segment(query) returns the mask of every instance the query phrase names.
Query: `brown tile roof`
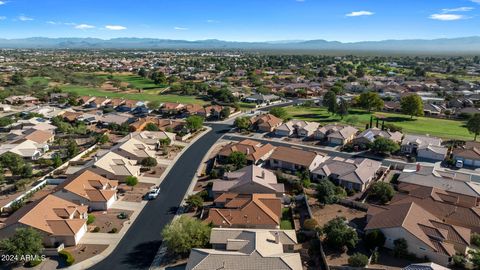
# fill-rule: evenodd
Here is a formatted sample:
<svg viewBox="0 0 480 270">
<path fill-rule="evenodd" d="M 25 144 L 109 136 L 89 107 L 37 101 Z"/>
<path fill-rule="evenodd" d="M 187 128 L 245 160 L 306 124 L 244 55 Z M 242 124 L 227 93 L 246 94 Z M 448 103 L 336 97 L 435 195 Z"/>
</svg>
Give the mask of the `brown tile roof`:
<svg viewBox="0 0 480 270">
<path fill-rule="evenodd" d="M 49 195 L 35 202 L 26 205 L 15 212 L 6 220 L 5 224 L 8 226 L 18 223 L 26 225 L 53 235 L 75 235 L 87 220 L 79 217 L 87 213 L 87 206 L 80 206 L 73 203 L 52 195 Z"/>
<path fill-rule="evenodd" d="M 55 135 L 51 132 L 47 130 L 46 131 L 40 130 L 36 130 L 31 133 L 25 136 L 24 138 L 35 142 L 41 144 L 43 144 L 47 142 L 53 138 L 54 136 Z"/>
<path fill-rule="evenodd" d="M 480 160 L 480 143 L 478 142 L 468 142 L 462 147 L 458 147 L 453 150 L 453 153 L 454 157 L 460 157 L 468 159 L 479 160 Z"/>
<path fill-rule="evenodd" d="M 72 122 L 76 120 L 76 119 L 82 115 L 84 114 L 79 112 L 73 112 L 67 111 L 61 115 L 64 119 L 70 122 Z"/>
<path fill-rule="evenodd" d="M 263 114 L 261 115 L 255 116 L 250 119 L 250 123 L 253 124 L 260 126 L 267 126 L 273 128 L 278 126 L 282 124 L 283 120 L 273 115 L 269 114 Z"/>
<path fill-rule="evenodd" d="M 105 202 L 111 199 L 117 193 L 116 189 L 118 185 L 118 181 L 110 180 L 99 175 L 91 171 L 87 170 L 78 176 L 70 180 L 67 180 L 56 188 L 58 189 L 63 189 L 67 191 L 71 192 L 85 198 L 93 202 Z"/>
<path fill-rule="evenodd" d="M 458 245 L 467 246 L 470 244 L 470 230 L 452 225 L 447 224 L 443 222 L 426 210 L 414 202 L 404 203 L 391 205 L 384 207 L 378 207 L 374 206 L 370 207 L 367 214 L 369 220 L 365 230 L 401 227 L 403 228 L 438 253 L 445 254 L 451 256 L 456 253 L 454 246 Z"/>
<path fill-rule="evenodd" d="M 286 162 L 293 164 L 298 164 L 307 167 L 311 165 L 313 161 L 317 155 L 327 156 L 325 154 L 312 151 L 303 150 L 290 147 L 279 146 L 275 150 L 270 157 L 270 159 L 280 160 Z"/>
<path fill-rule="evenodd" d="M 282 206 L 281 204 L 281 200 L 274 195 L 276 194 L 254 194 L 250 195 L 239 195 L 227 201 L 224 209 L 213 208 L 209 210 L 209 214 L 205 222 L 212 223 L 216 226 L 225 227 L 246 226 L 267 225 L 274 226 L 279 226 Z"/>
<path fill-rule="evenodd" d="M 228 157 L 232 152 L 241 152 L 246 155 L 248 160 L 255 162 L 259 161 L 263 157 L 276 148 L 270 144 L 264 144 L 264 145 L 259 142 L 247 139 L 236 143 L 231 143 L 222 148 L 219 153 L 220 156 Z"/>
</svg>

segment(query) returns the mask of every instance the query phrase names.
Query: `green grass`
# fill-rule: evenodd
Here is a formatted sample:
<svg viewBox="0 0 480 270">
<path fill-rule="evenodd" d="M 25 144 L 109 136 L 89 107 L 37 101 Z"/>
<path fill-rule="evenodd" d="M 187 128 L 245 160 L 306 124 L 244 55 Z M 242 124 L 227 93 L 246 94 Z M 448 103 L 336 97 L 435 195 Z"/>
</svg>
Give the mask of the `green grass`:
<svg viewBox="0 0 480 270">
<path fill-rule="evenodd" d="M 96 88 L 74 85 L 63 85 L 61 87 L 63 91 L 68 92 L 72 92 L 76 93 L 81 96 L 95 96 L 113 98 L 122 98 L 135 100 L 148 101 L 173 102 L 183 103 L 188 104 L 203 104 L 208 103 L 203 100 L 199 99 L 195 96 L 188 96 L 169 94 L 161 95 L 153 93 L 148 92 L 138 93 L 126 93 L 112 92 L 106 91 Z"/>
<path fill-rule="evenodd" d="M 440 73 L 428 72 L 426 77 L 441 78 L 439 79 L 455 78 L 461 81 L 473 82 L 477 82 L 480 81 L 480 76 L 466 75 L 462 75 L 448 74 Z"/>
<path fill-rule="evenodd" d="M 291 230 L 294 228 L 293 223 L 291 219 L 290 208 L 282 208 L 282 215 L 280 223 L 280 229 L 285 230 Z"/>
<path fill-rule="evenodd" d="M 30 77 L 26 78 L 26 81 L 28 85 L 32 85 L 33 83 L 38 82 L 42 83 L 47 84 L 50 82 L 50 79 L 46 77 L 42 77 L 39 76 L 35 77 Z"/>
<path fill-rule="evenodd" d="M 138 76 L 139 75 L 127 74 L 113 74 L 113 78 L 133 85 L 135 88 L 145 90 L 153 90 L 157 89 L 164 88 L 167 86 L 165 85 L 159 85 L 155 84 L 152 80 Z M 106 79 L 110 75 L 106 74 L 99 74 L 98 77 Z"/>
<path fill-rule="evenodd" d="M 453 139 L 472 140 L 473 136 L 467 130 L 464 126 L 464 122 L 460 121 L 422 117 L 416 117 L 412 119 L 408 116 L 402 114 L 381 112 L 380 114 L 385 117 L 385 123 L 390 123 L 402 127 L 404 133 L 421 134 L 428 134 L 446 139 Z M 299 106 L 292 106 L 285 108 L 291 118 L 303 120 L 320 122 L 321 124 L 344 123 L 346 118 L 354 116 L 358 118 L 358 121 L 354 125 L 362 130 L 369 123 L 371 114 L 363 110 L 355 109 L 350 110 L 350 114 L 342 120 L 337 116 L 333 116 L 327 112 L 325 108 L 319 108 L 317 107 L 311 108 Z"/>
</svg>

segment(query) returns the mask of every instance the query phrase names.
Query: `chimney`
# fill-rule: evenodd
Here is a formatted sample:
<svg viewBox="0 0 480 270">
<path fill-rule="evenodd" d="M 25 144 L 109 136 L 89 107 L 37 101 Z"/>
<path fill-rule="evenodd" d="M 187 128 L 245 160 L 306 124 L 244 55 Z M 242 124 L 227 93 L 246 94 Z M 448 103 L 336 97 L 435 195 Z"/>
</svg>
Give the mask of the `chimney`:
<svg viewBox="0 0 480 270">
<path fill-rule="evenodd" d="M 250 153 L 250 149 L 248 147 L 246 150 L 246 155 L 249 155 Z"/>
<path fill-rule="evenodd" d="M 265 172 L 263 169 L 261 173 L 261 178 L 264 179 L 265 179 Z"/>
<path fill-rule="evenodd" d="M 279 233 L 277 230 L 275 233 L 274 231 L 275 243 L 278 244 L 280 243 L 280 238 Z"/>
<path fill-rule="evenodd" d="M 421 167 L 421 165 L 422 164 L 418 163 L 416 165 L 416 170 L 417 172 L 420 171 Z"/>
</svg>

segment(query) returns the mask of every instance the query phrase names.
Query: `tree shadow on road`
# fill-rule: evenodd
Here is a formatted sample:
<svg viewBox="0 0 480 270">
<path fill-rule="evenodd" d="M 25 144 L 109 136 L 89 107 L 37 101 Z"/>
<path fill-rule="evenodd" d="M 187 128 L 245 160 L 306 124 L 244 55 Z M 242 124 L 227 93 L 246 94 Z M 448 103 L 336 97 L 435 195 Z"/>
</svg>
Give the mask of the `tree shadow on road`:
<svg viewBox="0 0 480 270">
<path fill-rule="evenodd" d="M 125 264 L 130 265 L 132 269 L 147 269 L 150 267 L 153 260 L 160 246 L 162 241 L 150 241 L 137 245 L 133 251 L 127 254 L 127 256 L 122 263 Z"/>
</svg>

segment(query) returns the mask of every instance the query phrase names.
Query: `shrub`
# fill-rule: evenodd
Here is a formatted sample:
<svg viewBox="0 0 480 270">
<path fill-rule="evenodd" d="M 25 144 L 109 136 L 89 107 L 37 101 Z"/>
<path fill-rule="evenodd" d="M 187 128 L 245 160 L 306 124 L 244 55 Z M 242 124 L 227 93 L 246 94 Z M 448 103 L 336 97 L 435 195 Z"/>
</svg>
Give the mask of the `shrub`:
<svg viewBox="0 0 480 270">
<path fill-rule="evenodd" d="M 148 158 L 144 158 L 141 162 L 141 165 L 147 167 L 154 167 L 158 164 L 156 159 L 152 157 L 146 157 Z"/>
<path fill-rule="evenodd" d="M 453 256 L 452 257 L 452 264 L 456 267 L 461 268 L 465 268 L 466 260 L 465 256 L 461 254 L 457 254 Z"/>
<path fill-rule="evenodd" d="M 471 243 L 476 246 L 479 247 L 480 247 L 480 234 L 476 233 L 472 233 L 471 238 Z"/>
<path fill-rule="evenodd" d="M 350 256 L 348 260 L 348 264 L 353 267 L 365 267 L 368 263 L 368 257 L 365 255 L 360 253 L 356 253 L 351 256 Z"/>
<path fill-rule="evenodd" d="M 304 229 L 309 230 L 313 230 L 318 226 L 318 222 L 314 219 L 308 219 L 306 220 L 305 220 L 303 225 Z"/>
<path fill-rule="evenodd" d="M 118 229 L 117 228 L 113 228 L 107 233 L 117 233 L 118 231 Z"/>
<path fill-rule="evenodd" d="M 384 235 L 381 231 L 377 229 L 378 230 L 373 230 L 365 235 L 365 244 L 368 248 L 373 249 L 376 247 L 383 247 L 384 244 L 386 239 Z"/>
<path fill-rule="evenodd" d="M 66 250 L 63 250 L 59 252 L 59 256 L 65 260 L 67 265 L 70 266 L 75 262 L 75 259 L 71 253 Z"/>
<path fill-rule="evenodd" d="M 87 225 L 88 225 L 92 224 L 95 220 L 96 218 L 93 214 L 89 214 L 87 220 Z"/>
<path fill-rule="evenodd" d="M 128 186 L 134 186 L 138 184 L 138 178 L 134 176 L 128 176 L 125 181 Z"/>
<path fill-rule="evenodd" d="M 374 264 L 379 262 L 380 255 L 378 251 L 374 251 L 371 256 L 371 263 Z"/>
<path fill-rule="evenodd" d="M 25 266 L 31 268 L 29 267 L 34 267 L 40 264 L 40 262 L 41 264 L 43 260 L 40 258 L 36 258 L 32 260 L 29 260 L 25 265 Z"/>
<path fill-rule="evenodd" d="M 91 231 L 95 233 L 100 231 L 100 227 L 96 227 Z"/>
<path fill-rule="evenodd" d="M 399 258 L 403 258 L 408 257 L 408 245 L 406 240 L 402 238 L 401 238 L 394 240 L 394 247 L 393 252 L 394 250 L 394 256 Z"/>
<path fill-rule="evenodd" d="M 384 182 L 376 182 L 372 185 L 370 193 L 375 199 L 379 200 L 382 204 L 385 204 L 390 201 L 393 197 L 395 193 L 395 192 L 391 184 Z"/>
</svg>

